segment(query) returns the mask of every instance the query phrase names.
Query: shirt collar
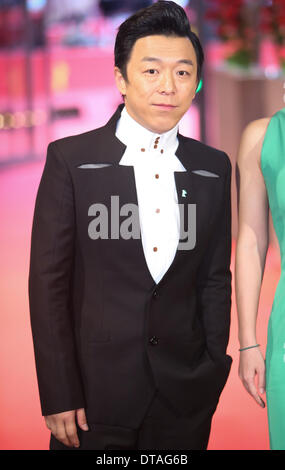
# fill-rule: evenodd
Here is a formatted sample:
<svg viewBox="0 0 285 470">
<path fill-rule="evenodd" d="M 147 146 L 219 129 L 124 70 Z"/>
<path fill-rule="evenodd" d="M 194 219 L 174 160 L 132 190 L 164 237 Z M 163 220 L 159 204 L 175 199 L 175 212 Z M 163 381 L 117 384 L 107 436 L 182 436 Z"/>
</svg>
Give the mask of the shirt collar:
<svg viewBox="0 0 285 470">
<path fill-rule="evenodd" d="M 178 129 L 178 124 L 173 128 L 162 134 L 154 133 L 144 127 L 129 115 L 125 106 L 121 112 L 121 116 L 117 124 L 116 132 L 116 136 L 127 148 L 119 164 L 133 165 L 137 163 L 143 163 L 150 159 L 155 160 L 159 159 L 169 163 L 167 165 L 175 171 L 186 171 L 182 164 L 176 156 L 175 152 L 178 146 L 178 139 L 177 135 Z M 143 158 L 138 160 L 138 156 L 143 155 Z"/>
</svg>

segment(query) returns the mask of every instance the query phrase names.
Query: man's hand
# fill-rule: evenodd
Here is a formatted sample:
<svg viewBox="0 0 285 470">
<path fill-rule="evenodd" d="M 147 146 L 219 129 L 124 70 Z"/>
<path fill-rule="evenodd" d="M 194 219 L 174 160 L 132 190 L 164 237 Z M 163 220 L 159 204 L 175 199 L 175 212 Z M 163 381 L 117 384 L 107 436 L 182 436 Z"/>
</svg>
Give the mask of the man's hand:
<svg viewBox="0 0 285 470">
<path fill-rule="evenodd" d="M 258 348 L 241 351 L 240 355 L 239 372 L 239 376 L 248 392 L 263 409 L 266 405 L 258 393 L 263 394 L 265 390 L 265 363 L 262 355 Z M 255 377 L 257 374 L 257 379 L 258 391 L 255 383 Z"/>
<path fill-rule="evenodd" d="M 72 447 L 79 447 L 80 443 L 78 438 L 76 424 L 77 419 L 78 426 L 84 431 L 88 431 L 88 427 L 84 408 L 81 409 L 69 411 L 51 415 L 45 416 L 45 420 L 47 428 L 51 431 L 55 438 L 67 446 Z"/>
</svg>

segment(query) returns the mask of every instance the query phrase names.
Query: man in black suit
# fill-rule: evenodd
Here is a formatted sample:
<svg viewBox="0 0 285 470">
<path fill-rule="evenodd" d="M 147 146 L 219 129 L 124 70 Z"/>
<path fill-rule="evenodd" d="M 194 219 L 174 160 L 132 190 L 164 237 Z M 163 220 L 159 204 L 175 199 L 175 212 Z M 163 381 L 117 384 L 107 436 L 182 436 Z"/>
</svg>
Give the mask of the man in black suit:
<svg viewBox="0 0 285 470">
<path fill-rule="evenodd" d="M 231 301 L 231 204 L 230 200 L 231 164 L 226 154 L 178 133 L 178 124 L 194 98 L 201 75 L 203 52 L 198 38 L 191 30 L 184 10 L 173 2 L 157 2 L 126 20 L 119 28 L 115 46 L 115 77 L 117 86 L 124 100 L 108 123 L 101 128 L 52 142 L 48 147 L 47 157 L 37 196 L 32 232 L 29 290 L 31 320 L 42 411 L 51 434 L 51 449 L 77 448 L 84 449 L 207 449 L 211 420 L 230 370 L 231 358 L 226 354 L 229 332 Z"/>
</svg>

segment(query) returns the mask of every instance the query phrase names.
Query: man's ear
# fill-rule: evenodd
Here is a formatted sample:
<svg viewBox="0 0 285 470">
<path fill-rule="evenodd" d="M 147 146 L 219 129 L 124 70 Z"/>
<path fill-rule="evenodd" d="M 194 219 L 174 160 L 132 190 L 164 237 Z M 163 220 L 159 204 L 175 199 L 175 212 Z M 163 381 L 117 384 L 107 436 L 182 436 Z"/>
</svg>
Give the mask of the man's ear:
<svg viewBox="0 0 285 470">
<path fill-rule="evenodd" d="M 118 67 L 115 67 L 114 69 L 114 73 L 116 85 L 121 95 L 126 95 L 126 81 Z"/>
</svg>

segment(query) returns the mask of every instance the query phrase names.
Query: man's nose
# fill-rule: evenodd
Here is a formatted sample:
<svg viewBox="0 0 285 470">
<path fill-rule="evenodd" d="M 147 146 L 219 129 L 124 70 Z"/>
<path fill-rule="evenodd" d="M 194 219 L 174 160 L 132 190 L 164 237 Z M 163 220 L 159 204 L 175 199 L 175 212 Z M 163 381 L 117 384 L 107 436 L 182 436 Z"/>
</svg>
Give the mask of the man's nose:
<svg viewBox="0 0 285 470">
<path fill-rule="evenodd" d="M 175 92 L 176 90 L 176 86 L 174 77 L 172 73 L 170 72 L 165 72 L 161 74 L 161 79 L 159 89 L 160 93 L 165 93 L 170 94 Z"/>
</svg>

